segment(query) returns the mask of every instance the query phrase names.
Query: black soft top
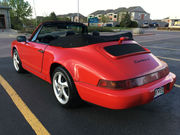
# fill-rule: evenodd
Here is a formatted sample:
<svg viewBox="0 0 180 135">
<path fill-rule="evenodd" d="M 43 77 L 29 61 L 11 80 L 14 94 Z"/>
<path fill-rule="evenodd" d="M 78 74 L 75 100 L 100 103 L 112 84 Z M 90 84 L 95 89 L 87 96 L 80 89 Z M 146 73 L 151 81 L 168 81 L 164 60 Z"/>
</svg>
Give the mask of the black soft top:
<svg viewBox="0 0 180 135">
<path fill-rule="evenodd" d="M 117 34 L 119 35 L 107 36 L 96 36 L 88 34 L 84 34 L 74 35 L 66 37 L 61 37 L 57 39 L 50 42 L 49 45 L 55 46 L 59 46 L 65 48 L 81 47 L 93 44 L 101 43 L 106 42 L 117 41 L 121 38 L 119 37 L 129 37 L 129 40 L 132 40 L 133 38 L 132 33 L 130 32 L 126 32 L 128 33 Z"/>
<path fill-rule="evenodd" d="M 132 40 L 133 38 L 132 33 L 130 32 L 123 33 L 111 36 L 100 36 L 99 33 L 93 34 L 88 34 L 88 27 L 82 23 L 73 22 L 63 21 L 48 21 L 50 22 L 45 22 L 41 24 L 37 30 L 35 31 L 30 40 L 32 40 L 32 38 L 38 30 L 40 28 L 47 27 L 51 27 L 55 26 L 60 28 L 64 28 L 69 25 L 78 26 L 82 27 L 82 33 L 80 34 L 73 34 L 72 31 L 68 31 L 66 35 L 69 35 L 64 37 L 59 37 L 52 34 L 52 35 L 44 35 L 44 37 L 40 37 L 49 41 L 47 42 L 43 42 L 41 43 L 46 43 L 52 46 L 59 46 L 65 48 L 81 47 L 93 44 L 102 43 L 104 42 L 117 41 L 121 38 L 119 37 L 129 37 L 129 40 Z M 49 37 L 47 36 L 51 36 L 51 38 Z M 53 39 L 52 37 L 53 36 Z M 49 38 L 51 39 L 48 39 Z"/>
</svg>

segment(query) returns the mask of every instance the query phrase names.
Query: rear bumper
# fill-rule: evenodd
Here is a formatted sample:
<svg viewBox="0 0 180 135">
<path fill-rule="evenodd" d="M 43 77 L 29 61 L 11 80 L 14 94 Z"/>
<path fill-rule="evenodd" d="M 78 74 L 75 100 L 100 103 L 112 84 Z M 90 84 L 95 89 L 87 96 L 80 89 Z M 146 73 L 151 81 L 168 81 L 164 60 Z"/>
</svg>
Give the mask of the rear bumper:
<svg viewBox="0 0 180 135">
<path fill-rule="evenodd" d="M 76 87 L 81 98 L 84 100 L 97 105 L 112 109 L 124 109 L 139 105 L 145 104 L 153 100 L 154 98 L 154 90 L 157 88 L 164 86 L 165 90 L 165 94 L 172 90 L 174 84 L 176 80 L 176 75 L 172 73 L 169 73 L 167 76 L 161 79 L 145 85 L 138 87 L 126 90 L 112 90 L 104 88 L 99 87 L 92 85 L 80 82 L 75 82 Z"/>
</svg>

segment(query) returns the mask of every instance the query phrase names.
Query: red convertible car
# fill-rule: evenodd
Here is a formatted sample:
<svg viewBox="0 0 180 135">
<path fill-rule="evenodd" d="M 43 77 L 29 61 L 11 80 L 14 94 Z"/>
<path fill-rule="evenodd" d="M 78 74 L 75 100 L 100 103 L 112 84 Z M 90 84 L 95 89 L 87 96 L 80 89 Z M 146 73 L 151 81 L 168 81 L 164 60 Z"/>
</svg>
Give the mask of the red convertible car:
<svg viewBox="0 0 180 135">
<path fill-rule="evenodd" d="M 46 22 L 39 25 L 32 35 L 30 39 L 27 40 L 25 36 L 18 36 L 16 40 L 12 42 L 12 56 L 15 69 L 19 74 L 25 70 L 26 70 L 32 73 L 46 81 L 52 84 L 55 96 L 60 104 L 65 107 L 74 107 L 79 105 L 82 100 L 104 107 L 114 109 L 123 109 L 148 103 L 158 97 L 167 93 L 172 89 L 176 79 L 175 74 L 169 72 L 168 65 L 163 61 L 159 59 L 151 53 L 151 51 L 145 48 L 132 39 L 133 37 L 131 33 L 124 33 L 112 36 L 103 36 L 96 32 L 89 34 L 86 26 L 80 23 L 70 22 L 64 22 L 55 21 L 51 22 Z"/>
</svg>

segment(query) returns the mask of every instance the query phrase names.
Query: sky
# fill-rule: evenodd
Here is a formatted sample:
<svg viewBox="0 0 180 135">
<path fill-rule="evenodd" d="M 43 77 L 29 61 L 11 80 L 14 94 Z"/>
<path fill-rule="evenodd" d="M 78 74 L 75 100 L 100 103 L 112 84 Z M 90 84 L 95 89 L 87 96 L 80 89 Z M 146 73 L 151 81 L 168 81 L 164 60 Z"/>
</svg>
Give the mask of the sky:
<svg viewBox="0 0 180 135">
<path fill-rule="evenodd" d="M 85 16 L 97 10 L 115 9 L 121 7 L 140 6 L 147 12 L 151 14 L 151 19 L 162 19 L 170 16 L 172 17 L 176 17 L 176 16 L 180 17 L 180 0 L 167 0 L 169 1 L 163 0 L 79 0 L 80 12 L 82 14 Z M 35 4 L 35 7 L 37 16 L 46 16 L 50 14 L 51 12 L 55 12 L 56 14 L 57 15 L 70 13 L 74 13 L 78 11 L 78 0 L 34 0 Z M 34 8 L 33 0 L 27 0 L 31 5 Z M 33 11 L 33 16 L 35 16 L 34 12 Z"/>
</svg>

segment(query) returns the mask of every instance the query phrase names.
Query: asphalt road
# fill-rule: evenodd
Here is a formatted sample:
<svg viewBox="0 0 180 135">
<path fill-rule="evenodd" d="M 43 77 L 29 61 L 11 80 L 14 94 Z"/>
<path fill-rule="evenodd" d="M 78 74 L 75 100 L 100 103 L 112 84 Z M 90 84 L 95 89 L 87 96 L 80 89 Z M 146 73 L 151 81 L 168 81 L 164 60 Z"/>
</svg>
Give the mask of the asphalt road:
<svg viewBox="0 0 180 135">
<path fill-rule="evenodd" d="M 49 132 L 53 135 L 110 135 L 108 134 L 115 135 L 119 134 L 126 135 L 179 135 L 180 131 L 180 88 L 176 87 L 169 93 L 155 100 L 148 104 L 124 110 L 111 110 L 93 105 L 89 104 L 84 104 L 81 108 L 73 109 L 64 109 L 57 103 L 52 90 L 51 85 L 29 73 L 21 74 L 17 74 L 14 70 L 10 56 L 10 43 L 14 38 L 5 38 L 0 36 L 0 73 L 13 88 L 34 114 Z M 180 85 L 180 80 L 178 79 L 180 76 L 180 56 L 180 32 L 165 32 L 147 31 L 156 35 L 134 37 L 135 40 L 150 49 L 156 56 L 160 56 L 164 58 L 163 60 L 167 62 L 171 71 L 177 75 L 177 80 L 176 84 Z M 0 135 L 31 135 L 35 134 L 34 130 L 30 126 L 4 89 L 0 86 Z"/>
</svg>

